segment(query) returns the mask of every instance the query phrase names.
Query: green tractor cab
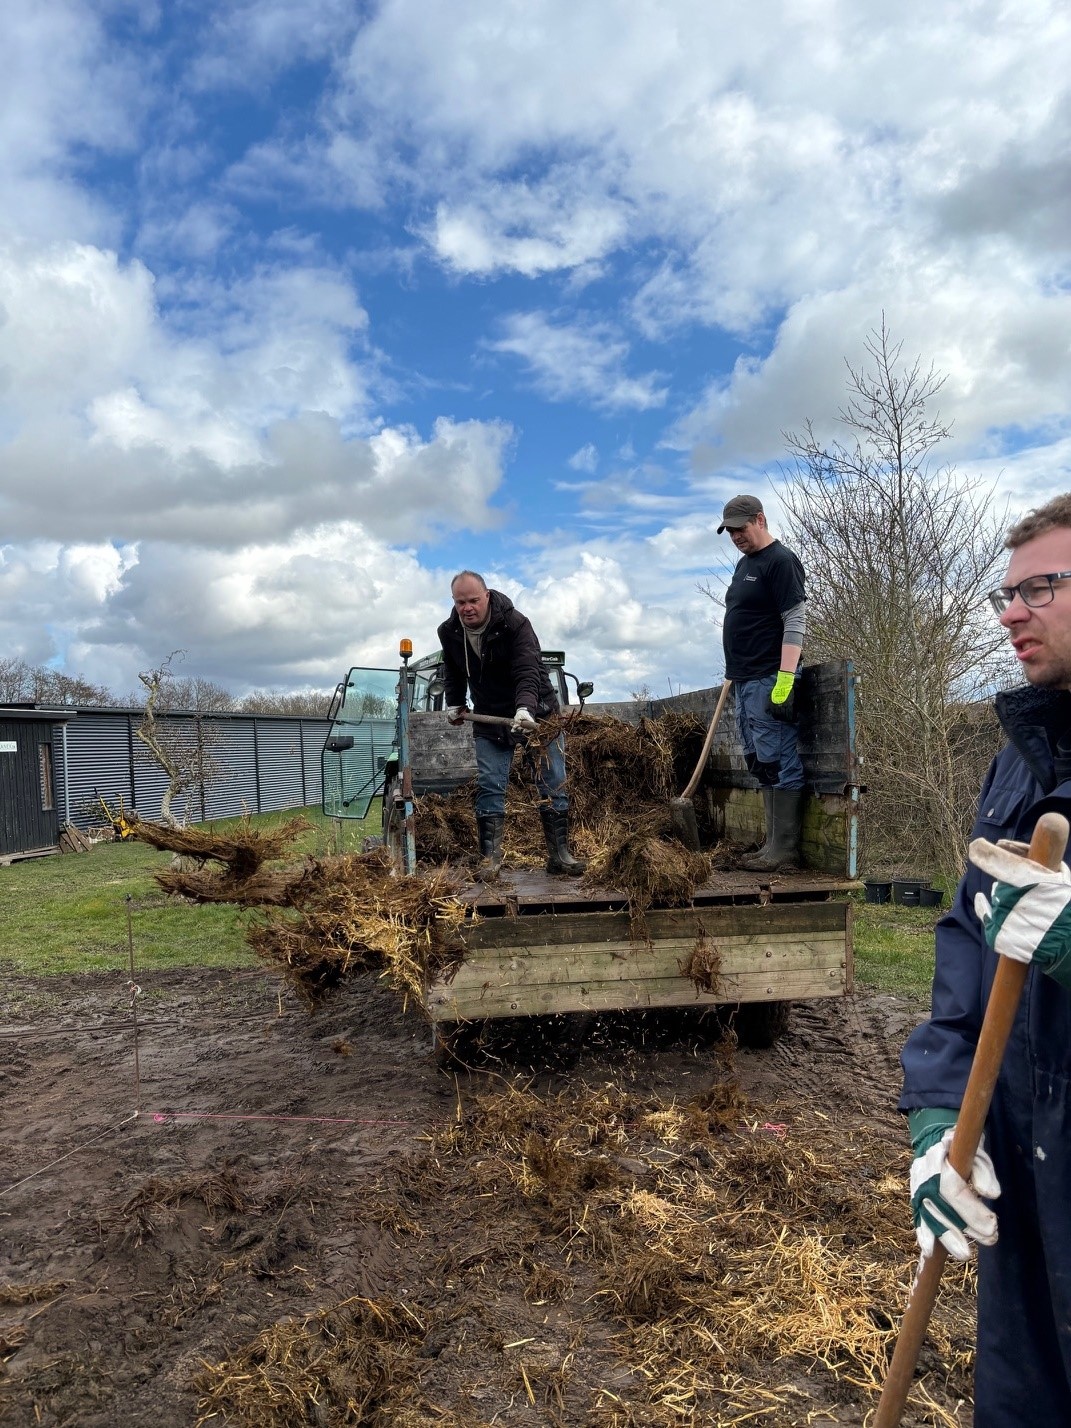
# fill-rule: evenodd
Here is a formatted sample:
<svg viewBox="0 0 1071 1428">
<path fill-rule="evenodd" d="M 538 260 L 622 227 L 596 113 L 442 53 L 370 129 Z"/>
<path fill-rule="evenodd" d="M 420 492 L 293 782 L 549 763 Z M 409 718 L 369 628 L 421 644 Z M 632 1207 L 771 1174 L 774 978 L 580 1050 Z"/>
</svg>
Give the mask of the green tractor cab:
<svg viewBox="0 0 1071 1428">
<path fill-rule="evenodd" d="M 417 684 L 411 706 L 414 711 L 423 712 L 442 710 L 445 706 L 445 678 L 443 668 L 443 654 L 441 650 L 412 662 L 411 670 L 416 679 L 424 682 L 423 687 Z M 591 682 L 580 681 L 565 668 L 565 655 L 563 651 L 542 650 L 541 657 L 552 686 L 563 708 L 571 704 L 569 681 L 573 682 L 580 706 L 592 694 L 594 687 Z"/>
</svg>

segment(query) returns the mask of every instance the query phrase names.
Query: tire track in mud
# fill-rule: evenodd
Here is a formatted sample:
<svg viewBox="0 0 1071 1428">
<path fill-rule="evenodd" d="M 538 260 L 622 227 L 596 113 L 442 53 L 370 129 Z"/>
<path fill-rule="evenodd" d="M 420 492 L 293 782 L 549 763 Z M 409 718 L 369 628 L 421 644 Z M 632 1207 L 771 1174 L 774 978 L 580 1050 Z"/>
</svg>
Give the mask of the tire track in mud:
<svg viewBox="0 0 1071 1428">
<path fill-rule="evenodd" d="M 903 1118 L 896 1108 L 901 1080 L 899 1054 L 908 1033 L 927 1014 L 922 1004 L 882 994 L 795 1004 L 788 1033 L 765 1053 L 740 1052 L 737 1063 L 745 1089 L 758 1099 L 772 1093 L 779 1101 L 796 1101 L 862 1116 L 875 1131 L 887 1130 L 902 1140 L 906 1135 Z"/>
</svg>

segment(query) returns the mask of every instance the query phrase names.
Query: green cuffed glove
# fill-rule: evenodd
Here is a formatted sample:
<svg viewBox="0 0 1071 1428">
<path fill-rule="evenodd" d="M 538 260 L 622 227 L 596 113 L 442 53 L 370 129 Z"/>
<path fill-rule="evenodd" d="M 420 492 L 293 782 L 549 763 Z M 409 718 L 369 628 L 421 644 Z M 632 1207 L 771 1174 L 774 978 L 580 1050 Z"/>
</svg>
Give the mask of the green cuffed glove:
<svg viewBox="0 0 1071 1428">
<path fill-rule="evenodd" d="M 795 673 L 780 670 L 769 697 L 772 705 L 782 705 L 787 701 L 793 689 L 796 677 Z"/>
<path fill-rule="evenodd" d="M 995 844 L 981 838 L 970 843 L 969 856 L 974 864 L 994 878 L 991 901 L 981 892 L 975 898 L 974 909 L 982 924 L 987 944 L 999 954 L 1027 964 L 1033 963 L 1062 986 L 1071 990 L 1071 872 L 1063 862 L 1055 872 L 1018 851 L 1023 845 Z"/>
<path fill-rule="evenodd" d="M 962 1261 L 971 1258 L 971 1240 L 987 1246 L 995 1245 L 997 1238 L 997 1219 L 982 1199 L 996 1199 L 1001 1192 L 992 1162 L 982 1146 L 976 1151 L 969 1184 L 948 1163 L 948 1154 L 959 1112 L 946 1108 L 923 1108 L 909 1112 L 908 1118 L 915 1158 L 909 1171 L 913 1218 L 918 1242 L 924 1259 L 931 1255 L 939 1239 L 951 1257 Z"/>
</svg>

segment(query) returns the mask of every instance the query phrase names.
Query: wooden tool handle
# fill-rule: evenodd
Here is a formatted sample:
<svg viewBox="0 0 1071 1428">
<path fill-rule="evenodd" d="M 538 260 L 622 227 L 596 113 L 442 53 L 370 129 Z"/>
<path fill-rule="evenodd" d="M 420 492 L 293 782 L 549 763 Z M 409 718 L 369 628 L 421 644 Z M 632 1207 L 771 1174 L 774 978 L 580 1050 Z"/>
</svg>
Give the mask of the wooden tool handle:
<svg viewBox="0 0 1071 1428">
<path fill-rule="evenodd" d="M 949 1151 L 949 1163 L 968 1181 L 986 1120 L 1008 1040 L 1030 966 L 1003 956 L 999 958 L 969 1077 Z M 890 1367 L 871 1428 L 898 1428 L 948 1255 L 942 1243 L 938 1240 L 932 1253 L 923 1262 L 904 1315 Z M 1069 822 L 1061 815 L 1050 811 L 1038 820 L 1027 855 L 1033 860 L 1055 870 L 1062 860 L 1069 836 Z"/>
<path fill-rule="evenodd" d="M 482 715 L 465 710 L 460 717 L 465 722 L 482 723 L 494 725 L 512 727 L 515 721 L 511 717 Z"/>
<path fill-rule="evenodd" d="M 691 798 L 698 784 L 707 761 L 717 725 L 732 682 L 726 678 L 723 683 L 705 739 L 699 759 L 691 778 L 680 796 L 683 800 Z"/>
</svg>

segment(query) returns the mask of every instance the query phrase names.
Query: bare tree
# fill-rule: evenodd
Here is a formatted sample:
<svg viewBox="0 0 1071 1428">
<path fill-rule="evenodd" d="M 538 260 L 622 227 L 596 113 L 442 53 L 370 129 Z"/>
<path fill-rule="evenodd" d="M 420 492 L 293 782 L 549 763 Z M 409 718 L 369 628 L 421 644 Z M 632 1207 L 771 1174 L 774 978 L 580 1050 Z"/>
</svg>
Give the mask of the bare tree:
<svg viewBox="0 0 1071 1428">
<path fill-rule="evenodd" d="M 202 713 L 218 713 L 235 711 L 237 701 L 225 686 L 202 676 L 179 676 L 170 670 L 170 662 L 179 652 L 174 652 L 161 668 L 167 667 L 168 672 L 160 686 L 156 706 L 157 714 L 173 711 L 192 711 Z M 136 695 L 134 701 L 138 705 L 145 702 L 147 696 L 143 693 L 140 698 Z M 139 674 L 139 678 L 144 685 L 144 676 Z"/>
<path fill-rule="evenodd" d="M 236 706 L 239 712 L 253 714 L 274 714 L 295 717 L 325 717 L 331 702 L 332 694 L 330 690 L 319 691 L 313 690 L 284 692 L 257 689 L 242 697 Z"/>
<path fill-rule="evenodd" d="M 95 685 L 80 676 L 70 676 L 47 666 L 31 666 L 22 659 L 9 657 L 0 660 L 0 702 L 14 703 L 18 702 L 33 703 L 55 707 L 88 706 L 105 707 L 116 704 L 115 696 L 103 686 Z"/>
<path fill-rule="evenodd" d="M 868 794 L 863 806 L 867 857 L 901 865 L 912 860 L 952 877 L 961 866 L 980 774 L 999 741 L 995 721 L 977 701 L 1007 676 L 1003 633 L 990 613 L 986 593 L 1000 578 L 1004 513 L 991 510 L 992 489 L 939 462 L 935 453 L 951 431 L 930 408 L 946 380 L 932 368 L 903 361 L 902 344 L 891 341 L 884 319 L 865 342 L 869 363 L 859 371 L 848 365 L 847 402 L 838 415 L 851 434 L 849 442 L 822 443 L 809 422 L 801 433 L 784 433 L 793 464 L 783 472 L 782 498 L 789 514 L 788 542 L 800 553 L 808 576 L 808 657 L 852 659 L 862 679 L 860 726 Z"/>
<path fill-rule="evenodd" d="M 159 666 L 138 674 L 146 693 L 142 720 L 134 732 L 150 758 L 166 775 L 168 783 L 161 801 L 160 822 L 173 827 L 177 821 L 171 811 L 173 801 L 182 794 L 201 793 L 222 771 L 217 755 L 221 741 L 217 731 L 206 728 L 200 718 L 177 720 L 157 717 L 167 710 L 182 707 L 170 699 L 171 663 L 182 651 L 173 651 Z"/>
<path fill-rule="evenodd" d="M 0 659 L 0 701 L 8 703 L 25 702 L 31 700 L 29 676 L 32 672 L 29 666 L 21 659 L 9 657 Z"/>
</svg>

